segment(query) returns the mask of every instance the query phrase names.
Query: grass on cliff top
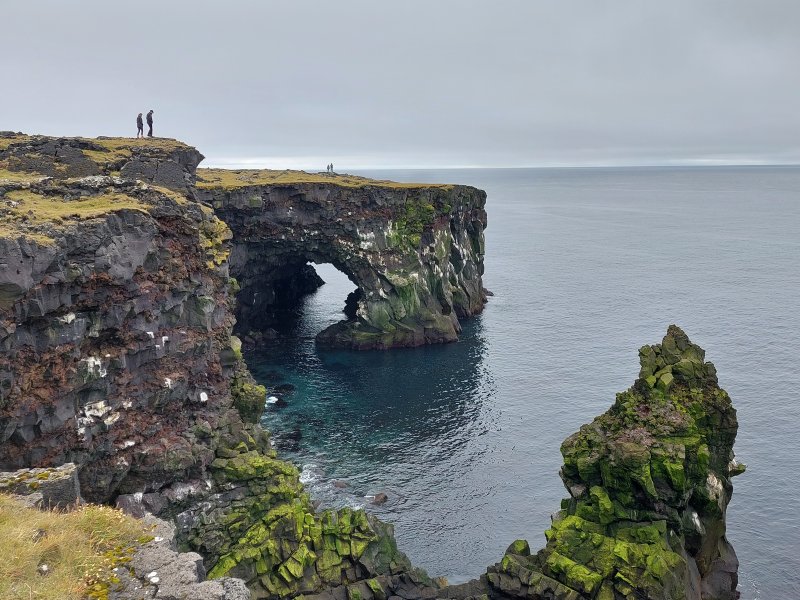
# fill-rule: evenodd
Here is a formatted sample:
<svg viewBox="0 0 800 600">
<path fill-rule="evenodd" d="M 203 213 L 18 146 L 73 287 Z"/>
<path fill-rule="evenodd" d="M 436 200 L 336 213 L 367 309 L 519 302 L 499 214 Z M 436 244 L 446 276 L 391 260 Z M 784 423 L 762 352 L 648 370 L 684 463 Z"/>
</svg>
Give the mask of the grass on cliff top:
<svg viewBox="0 0 800 600">
<path fill-rule="evenodd" d="M 101 164 L 127 160 L 133 156 L 134 150 L 142 150 L 155 149 L 165 151 L 170 151 L 188 147 L 185 143 L 169 138 L 118 138 L 77 138 L 83 141 L 89 142 L 101 148 L 100 150 L 82 150 L 83 154 L 95 163 Z"/>
<path fill-rule="evenodd" d="M 35 182 L 40 180 L 45 177 L 39 173 L 31 172 L 10 171 L 1 167 L 0 165 L 0 183 L 9 182 L 16 183 Z"/>
<path fill-rule="evenodd" d="M 130 209 L 146 212 L 147 205 L 138 199 L 121 193 L 108 193 L 81 197 L 73 200 L 66 200 L 60 197 L 37 194 L 28 190 L 16 190 L 7 193 L 4 197 L 8 201 L 17 202 L 17 206 L 9 208 L 11 215 L 17 219 L 23 219 L 27 222 L 59 222 L 65 220 L 83 220 L 98 217 L 117 210 Z"/>
<path fill-rule="evenodd" d="M 197 187 L 209 189 L 231 189 L 259 185 L 304 184 L 311 183 L 332 184 L 348 188 L 361 188 L 369 186 L 396 189 L 408 189 L 431 188 L 453 189 L 451 184 L 432 184 L 402 183 L 383 180 L 377 180 L 351 175 L 341 175 L 322 173 L 310 173 L 303 171 L 291 170 L 245 169 L 241 170 L 200 168 L 197 171 Z"/>
<path fill-rule="evenodd" d="M 15 134 L 8 136 L 0 136 L 0 151 L 6 150 L 10 145 L 20 143 L 26 143 L 31 140 L 31 136 L 24 134 Z"/>
<path fill-rule="evenodd" d="M 6 495 L 0 495 L 0 548 L 3 554 L 0 563 L 0 598 L 7 600 L 51 599 L 68 600 L 103 596 L 96 591 L 106 588 L 113 579 L 112 567 L 128 562 L 132 548 L 150 539 L 143 524 L 117 510 L 105 506 L 85 505 L 71 512 L 41 511 L 25 507 L 18 501 Z M 40 565 L 48 565 L 47 575 L 38 572 Z"/>
<path fill-rule="evenodd" d="M 166 151 L 188 148 L 186 144 L 177 140 L 169 138 L 139 138 L 115 137 L 79 138 L 66 138 L 93 145 L 98 149 L 83 149 L 82 153 L 91 160 L 99 164 L 113 163 L 122 160 L 126 160 L 132 157 L 135 150 L 139 151 L 151 149 Z M 24 134 L 14 135 L 6 137 L 0 137 L 0 153 L 15 144 L 30 144 L 40 140 L 48 139 L 47 136 L 33 136 Z"/>
<path fill-rule="evenodd" d="M 13 190 L 3 196 L 5 206 L 0 205 L 3 210 L 0 220 L 0 237 L 15 237 L 22 236 L 46 245 L 53 243 L 53 238 L 48 235 L 48 230 L 74 222 L 99 217 L 118 210 L 129 209 L 147 212 L 147 205 L 139 199 L 119 193 L 109 193 L 83 197 L 72 200 L 65 200 L 61 197 L 37 194 L 29 190 Z"/>
</svg>

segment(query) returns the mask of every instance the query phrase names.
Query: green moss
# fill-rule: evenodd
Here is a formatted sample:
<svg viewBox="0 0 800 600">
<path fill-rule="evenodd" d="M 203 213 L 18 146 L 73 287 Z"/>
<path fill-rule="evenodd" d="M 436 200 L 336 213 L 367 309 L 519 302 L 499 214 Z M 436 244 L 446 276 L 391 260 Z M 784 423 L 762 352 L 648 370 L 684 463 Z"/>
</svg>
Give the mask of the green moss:
<svg viewBox="0 0 800 600">
<path fill-rule="evenodd" d="M 199 229 L 199 238 L 200 248 L 206 253 L 207 264 L 208 268 L 212 269 L 223 264 L 227 261 L 230 251 L 229 241 L 232 237 L 232 232 L 224 222 L 212 216 L 203 221 Z"/>
<path fill-rule="evenodd" d="M 530 548 L 527 540 L 518 539 L 513 542 L 512 543 L 507 550 L 507 554 L 514 554 L 524 556 L 530 556 Z"/>
<path fill-rule="evenodd" d="M 489 578 L 496 587 L 510 586 L 513 592 L 514 578 L 529 582 L 529 595 L 565 587 L 557 593 L 567 597 L 576 590 L 583 596 L 606 600 L 616 598 L 681 598 L 690 575 L 681 554 L 685 524 L 690 520 L 690 510 L 698 512 L 705 523 L 714 523 L 724 533 L 718 492 L 710 493 L 706 483 L 711 471 L 718 480 L 730 474 L 729 461 L 737 422 L 727 394 L 718 388 L 715 368 L 704 360 L 704 351 L 691 343 L 681 330 L 671 325 L 661 345 L 645 346 L 640 351 L 640 377 L 630 389 L 618 394 L 611 409 L 562 443 L 564 481 L 571 491 L 582 488 L 588 490 L 562 502 L 562 509 L 546 532 L 547 546 L 534 557 L 521 557 L 510 550 L 500 565 L 500 571 L 513 579 Z M 709 557 L 698 555 L 697 565 L 711 564 L 717 544 L 710 543 Z"/>
<path fill-rule="evenodd" d="M 231 383 L 231 393 L 233 398 L 234 406 L 241 416 L 244 421 L 254 423 L 258 422 L 264 410 L 267 391 L 263 385 L 256 384 L 249 380 L 249 377 L 237 375 L 232 378 Z M 241 343 L 239 343 L 238 356 L 241 360 Z M 234 348 L 232 352 L 237 353 L 237 349 Z"/>
<path fill-rule="evenodd" d="M 553 571 L 556 575 L 563 575 L 566 584 L 584 594 L 591 595 L 594 591 L 600 587 L 603 579 L 601 575 L 574 561 L 556 552 L 552 552 L 548 557 L 546 563 L 547 567 Z"/>
<path fill-rule="evenodd" d="M 227 480 L 234 481 L 243 481 L 255 478 L 272 478 L 278 476 L 283 476 L 287 478 L 299 478 L 299 473 L 293 465 L 267 456 L 256 451 L 250 451 L 229 459 L 216 458 L 212 465 L 215 474 Z"/>
</svg>

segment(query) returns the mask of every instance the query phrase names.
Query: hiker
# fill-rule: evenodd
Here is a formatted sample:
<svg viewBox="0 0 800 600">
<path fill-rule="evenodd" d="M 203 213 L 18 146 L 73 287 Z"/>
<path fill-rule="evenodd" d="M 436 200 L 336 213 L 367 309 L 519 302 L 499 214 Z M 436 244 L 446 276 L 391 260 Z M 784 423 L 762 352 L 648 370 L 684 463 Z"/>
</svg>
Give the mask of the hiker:
<svg viewBox="0 0 800 600">
<path fill-rule="evenodd" d="M 334 173 L 334 167 L 332 162 L 330 165 L 330 169 L 332 174 Z"/>
<path fill-rule="evenodd" d="M 141 135 L 142 139 L 144 137 L 143 122 L 142 113 L 138 113 L 137 120 L 136 118 L 137 128 L 137 136 L 136 134 L 137 140 Z"/>
<path fill-rule="evenodd" d="M 153 137 L 153 112 L 155 112 L 151 109 L 147 114 L 146 120 L 149 128 L 148 134 L 148 137 Z"/>
</svg>

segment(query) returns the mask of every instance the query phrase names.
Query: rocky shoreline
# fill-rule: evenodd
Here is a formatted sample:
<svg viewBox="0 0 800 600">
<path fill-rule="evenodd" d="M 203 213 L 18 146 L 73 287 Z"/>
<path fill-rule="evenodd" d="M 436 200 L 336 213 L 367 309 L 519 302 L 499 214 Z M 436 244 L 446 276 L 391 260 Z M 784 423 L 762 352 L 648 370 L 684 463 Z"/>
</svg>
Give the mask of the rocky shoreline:
<svg viewBox="0 0 800 600">
<path fill-rule="evenodd" d="M 729 479 L 744 469 L 733 461 L 736 415 L 703 352 L 673 325 L 661 344 L 641 349 L 641 376 L 607 413 L 564 442 L 562 477 L 570 494 L 547 534 L 547 546 L 534 556 L 521 540 L 479 580 L 450 588 L 414 568 L 397 548 L 391 527 L 359 510 L 315 510 L 293 466 L 277 458 L 268 434 L 257 423 L 268 390 L 252 381 L 233 328 L 236 318 L 243 333 L 269 328 L 269 314 L 315 286 L 306 262 L 332 262 L 358 284 L 362 295 L 348 300 L 352 317 L 322 334 L 319 341 L 362 350 L 456 340 L 460 318 L 479 313 L 487 297 L 482 285 L 485 193 L 463 186 L 417 186 L 290 173 L 201 171 L 197 186 L 198 151 L 171 140 L 76 139 L 0 134 L 0 435 L 0 469 L 51 468 L 74 462 L 83 499 L 115 504 L 127 512 L 174 522 L 178 548 L 199 553 L 210 578 L 232 577 L 245 581 L 253 599 L 313 596 L 323 600 L 416 600 L 420 598 L 719 598 L 736 598 L 736 558 L 725 538 L 725 511 L 732 489 Z"/>
</svg>

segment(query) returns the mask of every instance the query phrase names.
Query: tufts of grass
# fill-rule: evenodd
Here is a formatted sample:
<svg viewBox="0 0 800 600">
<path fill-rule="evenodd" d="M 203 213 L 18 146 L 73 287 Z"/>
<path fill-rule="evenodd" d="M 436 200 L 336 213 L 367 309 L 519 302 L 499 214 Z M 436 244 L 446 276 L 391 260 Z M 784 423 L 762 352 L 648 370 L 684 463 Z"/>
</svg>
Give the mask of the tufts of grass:
<svg viewBox="0 0 800 600">
<path fill-rule="evenodd" d="M 110 193 L 87 196 L 71 200 L 66 200 L 58 196 L 49 196 L 35 193 L 29 190 L 15 190 L 6 194 L 4 199 L 19 203 L 14 207 L 9 209 L 9 213 L 14 217 L 20 218 L 25 217 L 28 222 L 49 222 L 74 219 L 80 220 L 98 217 L 117 210 L 132 209 L 146 212 L 146 204 L 136 198 L 120 193 Z"/>
<path fill-rule="evenodd" d="M 441 184 L 426 184 L 402 183 L 383 180 L 377 180 L 351 175 L 333 175 L 292 170 L 266 170 L 244 169 L 240 170 L 200 168 L 197 172 L 197 187 L 209 189 L 236 188 L 259 185 L 304 184 L 310 183 L 331 184 L 349 188 L 378 187 L 396 189 L 409 189 L 432 188 L 452 189 L 453 185 Z"/>
<path fill-rule="evenodd" d="M 13 144 L 22 143 L 30 141 L 31 137 L 25 134 L 15 134 L 8 137 L 0 137 L 0 152 L 6 149 Z"/>
<path fill-rule="evenodd" d="M 5 182 L 19 183 L 36 182 L 44 178 L 46 176 L 33 172 L 28 172 L 12 171 L 5 169 L 0 166 L 0 183 Z"/>
<path fill-rule="evenodd" d="M 98 598 L 107 596 L 107 589 L 115 583 L 113 568 L 129 561 L 135 547 L 149 540 L 145 526 L 140 522 L 112 508 L 87 504 L 71 512 L 43 511 L 27 508 L 10 496 L 0 495 L 0 546 L 3 550 L 3 558 L 0 562 L 0 598 L 10 600 L 38 598 L 43 599 L 77 600 L 88 597 Z M 42 575 L 43 565 L 47 566 L 47 573 Z"/>
<path fill-rule="evenodd" d="M 85 149 L 81 152 L 89 159 L 98 164 L 118 164 L 123 163 L 133 157 L 134 151 L 145 151 L 150 150 L 171 151 L 188 148 L 184 143 L 168 138 L 104 138 L 78 138 L 82 141 L 89 142 L 98 149 Z"/>
<path fill-rule="evenodd" d="M 148 205 L 136 198 L 120 193 L 109 193 L 82 197 L 77 199 L 67 200 L 59 196 L 50 196 L 36 193 L 31 190 L 15 190 L 7 193 L 2 197 L 6 201 L 0 216 L 0 238 L 15 238 L 21 236 L 44 245 L 50 245 L 55 242 L 49 234 L 54 229 L 74 222 L 99 217 L 118 210 L 129 209 L 147 212 Z"/>
</svg>

